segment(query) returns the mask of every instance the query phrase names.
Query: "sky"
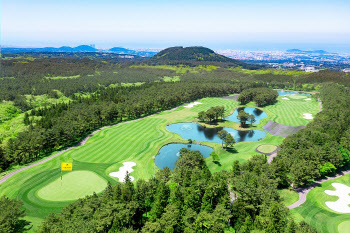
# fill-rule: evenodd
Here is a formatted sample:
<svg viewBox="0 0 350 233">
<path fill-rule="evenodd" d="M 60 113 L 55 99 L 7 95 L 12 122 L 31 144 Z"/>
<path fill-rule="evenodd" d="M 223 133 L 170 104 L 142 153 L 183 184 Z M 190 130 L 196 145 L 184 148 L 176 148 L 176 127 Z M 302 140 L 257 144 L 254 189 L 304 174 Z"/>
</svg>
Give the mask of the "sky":
<svg viewBox="0 0 350 233">
<path fill-rule="evenodd" d="M 206 0 L 126 0 L 122 1 L 116 0 L 1 0 L 0 7 L 1 38 L 0 45 L 5 46 L 43 47 L 48 46 L 58 47 L 63 45 L 74 46 L 82 44 L 96 44 L 96 48 L 108 48 L 116 46 L 132 48 L 160 48 L 179 45 L 187 46 L 194 45 L 201 45 L 216 49 L 231 49 L 264 50 L 286 48 L 334 49 L 350 48 L 350 0 L 214 0 L 210 1 Z"/>
</svg>

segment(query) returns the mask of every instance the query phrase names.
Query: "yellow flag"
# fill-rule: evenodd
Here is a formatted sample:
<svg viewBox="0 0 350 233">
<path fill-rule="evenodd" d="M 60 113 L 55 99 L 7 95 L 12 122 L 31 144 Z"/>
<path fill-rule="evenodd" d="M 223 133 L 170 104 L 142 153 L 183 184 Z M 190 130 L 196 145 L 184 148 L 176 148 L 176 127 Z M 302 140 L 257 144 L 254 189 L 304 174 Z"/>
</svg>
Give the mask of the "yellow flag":
<svg viewBox="0 0 350 233">
<path fill-rule="evenodd" d="M 63 163 L 62 161 L 61 166 L 61 171 L 72 171 L 72 163 Z"/>
</svg>

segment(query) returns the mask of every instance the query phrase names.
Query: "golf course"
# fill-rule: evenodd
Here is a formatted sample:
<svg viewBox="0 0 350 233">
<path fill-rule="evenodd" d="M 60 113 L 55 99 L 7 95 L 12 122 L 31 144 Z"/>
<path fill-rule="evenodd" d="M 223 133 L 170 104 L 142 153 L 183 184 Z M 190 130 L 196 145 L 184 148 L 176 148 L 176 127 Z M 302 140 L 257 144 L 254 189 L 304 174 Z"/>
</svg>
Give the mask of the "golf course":
<svg viewBox="0 0 350 233">
<path fill-rule="evenodd" d="M 5 195 L 11 198 L 22 200 L 27 213 L 26 219 L 32 222 L 34 230 L 42 222 L 44 217 L 53 212 L 58 213 L 61 209 L 79 198 L 96 193 L 102 192 L 109 182 L 114 184 L 120 180 L 109 173 L 118 172 L 125 162 L 135 162 L 130 175 L 136 180 L 151 178 L 158 169 L 153 160 L 162 146 L 172 143 L 182 143 L 187 144 L 188 140 L 181 138 L 178 134 L 170 132 L 166 128 L 169 124 L 188 122 L 198 122 L 197 117 L 199 112 L 207 110 L 215 106 L 225 106 L 225 116 L 232 114 L 237 107 L 251 107 L 255 107 L 253 102 L 240 106 L 238 102 L 230 99 L 218 98 L 204 98 L 195 101 L 199 103 L 190 107 L 183 105 L 175 109 L 158 113 L 138 120 L 123 122 L 113 126 L 102 129 L 88 139 L 85 144 L 73 148 L 46 162 L 19 172 L 0 184 L 0 195 Z M 259 109 L 266 113 L 267 117 L 260 120 L 260 124 L 254 124 L 250 129 L 264 131 L 267 135 L 259 141 L 245 141 L 236 143 L 233 150 L 225 150 L 220 143 L 201 141 L 194 141 L 193 143 L 212 147 L 218 156 L 217 162 L 213 164 L 213 158 L 208 156 L 205 160 L 211 172 L 230 169 L 234 160 L 245 162 L 253 155 L 259 154 L 255 149 L 259 147 L 263 153 L 273 152 L 285 137 L 272 135 L 262 128 L 269 120 L 288 126 L 305 126 L 313 119 L 306 119 L 303 114 L 307 113 L 315 116 L 319 110 L 319 104 L 315 99 L 305 100 L 311 96 L 300 95 L 278 96 L 277 103 Z M 323 185 L 322 190 L 316 189 L 310 192 L 307 202 L 301 207 L 293 210 L 294 214 L 302 218 L 303 212 L 307 211 L 314 213 L 313 217 L 317 218 L 318 224 L 326 224 L 321 218 L 329 216 L 336 216 L 334 224 L 343 222 L 349 215 L 343 215 L 335 213 L 322 206 L 321 199 L 313 198 L 321 195 L 323 199 L 329 198 L 323 192 Z M 219 122 L 215 127 L 229 127 L 238 130 L 239 123 L 228 121 Z M 65 171 L 61 175 L 60 166 L 61 162 L 73 162 L 73 172 Z M 330 182 L 325 188 L 332 189 Z M 343 177 L 344 182 L 350 179 Z M 205 127 L 214 127 L 209 124 Z"/>
</svg>

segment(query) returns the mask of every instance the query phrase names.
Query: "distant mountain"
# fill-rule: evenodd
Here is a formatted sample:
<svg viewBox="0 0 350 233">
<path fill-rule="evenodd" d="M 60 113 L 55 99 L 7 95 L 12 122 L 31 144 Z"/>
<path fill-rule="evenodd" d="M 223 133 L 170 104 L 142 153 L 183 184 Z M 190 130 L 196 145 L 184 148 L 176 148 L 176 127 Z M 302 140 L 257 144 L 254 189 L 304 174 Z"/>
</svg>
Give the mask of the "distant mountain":
<svg viewBox="0 0 350 233">
<path fill-rule="evenodd" d="M 78 46 L 74 48 L 75 52 L 96 52 L 99 50 L 97 49 L 87 45 L 81 45 L 79 46 Z"/>
<path fill-rule="evenodd" d="M 59 52 L 74 52 L 75 51 L 74 48 L 67 46 L 63 46 L 57 49 Z"/>
<path fill-rule="evenodd" d="M 137 53 L 133 50 L 130 50 L 125 48 L 119 47 L 114 47 L 108 50 L 111 52 L 122 54 L 134 54 Z"/>
<path fill-rule="evenodd" d="M 161 51 L 148 60 L 150 62 L 160 64 L 189 64 L 191 63 L 195 65 L 198 64 L 211 64 L 224 63 L 230 66 L 240 66 L 244 68 L 251 69 L 256 69 L 261 68 L 261 66 L 248 64 L 243 62 L 220 55 L 216 53 L 212 50 L 208 48 L 202 47 L 171 47 Z"/>
<path fill-rule="evenodd" d="M 323 50 L 321 50 L 307 51 L 296 49 L 290 49 L 285 51 L 288 51 L 286 52 L 293 53 L 308 54 L 328 54 L 328 52 Z"/>
<path fill-rule="evenodd" d="M 122 54 L 135 55 L 145 57 L 151 57 L 157 53 L 155 52 L 144 51 L 140 51 L 130 50 L 125 48 L 119 47 L 114 47 L 112 48 L 107 51 L 120 54 Z"/>
<path fill-rule="evenodd" d="M 74 48 L 66 46 L 65 46 L 58 48 L 51 47 L 37 48 L 4 48 L 0 51 L 3 53 L 13 53 L 32 52 L 95 52 L 99 51 L 99 50 L 87 45 L 81 45 Z"/>
</svg>

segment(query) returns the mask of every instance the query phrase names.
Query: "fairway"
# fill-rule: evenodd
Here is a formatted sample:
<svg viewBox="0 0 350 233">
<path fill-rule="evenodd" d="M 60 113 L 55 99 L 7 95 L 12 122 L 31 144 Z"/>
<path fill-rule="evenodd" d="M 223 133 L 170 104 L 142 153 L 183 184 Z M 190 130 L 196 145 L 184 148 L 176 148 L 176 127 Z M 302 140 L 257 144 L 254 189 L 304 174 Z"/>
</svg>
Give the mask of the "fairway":
<svg viewBox="0 0 350 233">
<path fill-rule="evenodd" d="M 89 171 L 77 171 L 73 172 L 69 172 L 63 175 L 62 180 L 58 178 L 54 181 L 40 189 L 37 193 L 38 197 L 50 201 L 65 201 L 74 200 L 85 197 L 86 195 L 90 195 L 94 193 L 98 193 L 102 192 L 107 185 L 106 181 L 94 173 Z"/>
<path fill-rule="evenodd" d="M 312 121 L 312 119 L 305 119 L 303 115 L 305 113 L 310 113 L 314 117 L 318 113 L 319 107 L 318 103 L 314 98 L 308 101 L 304 100 L 310 97 L 309 96 L 301 95 L 291 95 L 286 97 L 284 96 L 279 96 L 277 104 L 266 106 L 263 110 L 269 112 L 274 115 L 271 120 L 283 125 L 292 126 L 299 126 L 306 125 Z M 282 98 L 289 98 L 289 100 L 285 100 Z"/>
<path fill-rule="evenodd" d="M 338 178 L 324 182 L 320 186 L 313 189 L 308 193 L 306 202 L 299 207 L 291 210 L 295 218 L 299 220 L 304 220 L 313 226 L 317 228 L 320 232 L 325 233 L 332 233 L 336 232 L 343 233 L 350 232 L 348 231 L 350 224 L 349 220 L 350 218 L 350 213 L 340 213 L 333 210 L 328 207 L 325 203 L 328 202 L 334 202 L 340 199 L 336 196 L 332 196 L 325 193 L 326 190 L 337 190 L 331 185 L 334 183 L 340 183 L 345 185 L 350 186 L 350 174 Z"/>
</svg>

